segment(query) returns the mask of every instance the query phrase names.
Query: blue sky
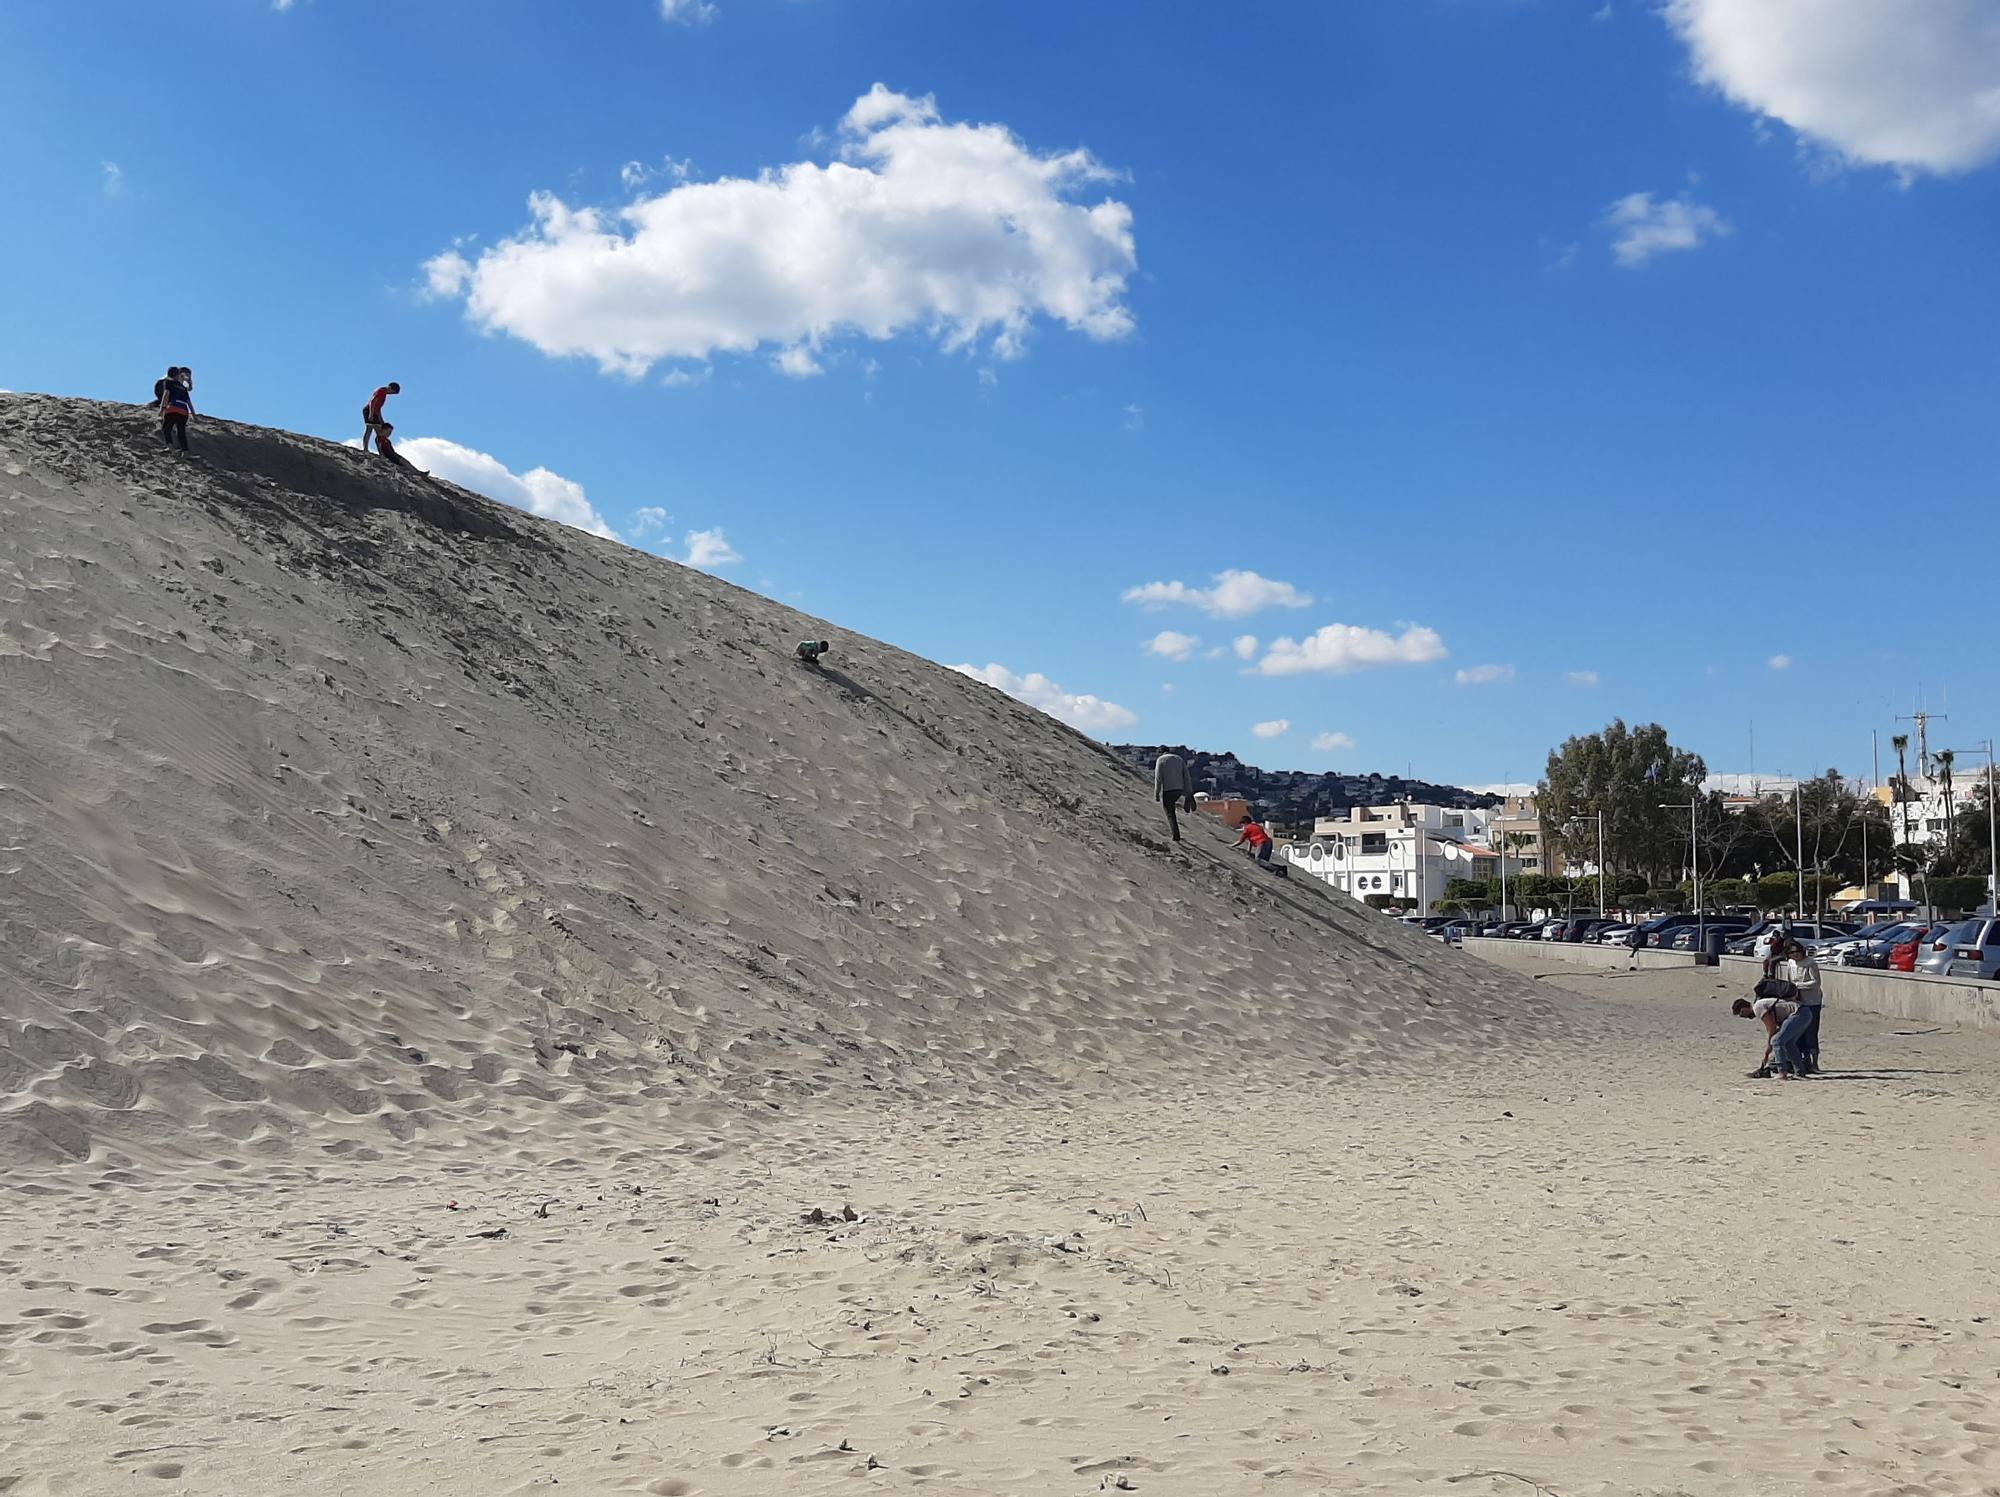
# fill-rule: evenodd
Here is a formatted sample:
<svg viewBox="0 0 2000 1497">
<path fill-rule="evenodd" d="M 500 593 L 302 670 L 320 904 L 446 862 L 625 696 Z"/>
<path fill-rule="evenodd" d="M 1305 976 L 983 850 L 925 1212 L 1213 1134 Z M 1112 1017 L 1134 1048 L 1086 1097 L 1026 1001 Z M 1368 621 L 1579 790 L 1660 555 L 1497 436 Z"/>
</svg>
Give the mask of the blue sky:
<svg viewBox="0 0 2000 1497">
<path fill-rule="evenodd" d="M 1110 0 L 977 6 L 820 0 L 603 0 L 564 9 L 502 0 L 193 0 L 181 6 L 38 6 L 9 15 L 1 265 L 12 288 L 0 386 L 135 399 L 170 360 L 192 364 L 205 411 L 346 439 L 370 388 L 396 377 L 398 435 L 425 466 L 731 577 L 850 628 L 982 673 L 1106 737 L 1189 742 L 1277 767 L 1403 770 L 1468 784 L 1535 777 L 1551 744 L 1617 716 L 1658 721 L 1723 772 L 1767 772 L 1867 771 L 1867 737 L 1924 696 L 1957 741 L 1992 734 L 1994 475 L 1999 472 L 2000 14 L 1982 0 L 1823 0 L 1806 28 L 1798 0 L 1421 0 L 1228 7 Z"/>
</svg>

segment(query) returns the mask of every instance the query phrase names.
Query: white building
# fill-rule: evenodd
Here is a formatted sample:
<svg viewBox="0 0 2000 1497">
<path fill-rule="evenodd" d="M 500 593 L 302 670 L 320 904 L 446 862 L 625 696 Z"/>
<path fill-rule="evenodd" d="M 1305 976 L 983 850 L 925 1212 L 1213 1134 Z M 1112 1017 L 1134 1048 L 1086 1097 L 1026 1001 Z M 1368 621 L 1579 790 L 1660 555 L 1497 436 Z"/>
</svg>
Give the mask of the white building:
<svg viewBox="0 0 2000 1497">
<path fill-rule="evenodd" d="M 1400 804 L 1388 806 L 1355 808 L 1347 818 L 1318 818 L 1311 843 L 1284 849 L 1291 865 L 1362 902 L 1374 895 L 1415 901 L 1418 911 L 1428 911 L 1454 879 L 1497 878 L 1501 856 L 1484 844 L 1496 811 Z M 1520 872 L 1518 858 L 1507 859 L 1510 877 Z"/>
</svg>

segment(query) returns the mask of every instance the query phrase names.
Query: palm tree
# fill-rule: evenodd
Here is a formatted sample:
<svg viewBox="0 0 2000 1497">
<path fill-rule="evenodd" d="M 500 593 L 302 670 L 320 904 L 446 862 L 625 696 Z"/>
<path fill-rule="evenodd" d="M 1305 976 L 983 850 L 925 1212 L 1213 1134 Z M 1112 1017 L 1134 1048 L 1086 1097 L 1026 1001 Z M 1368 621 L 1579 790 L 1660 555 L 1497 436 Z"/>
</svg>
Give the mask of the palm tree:
<svg viewBox="0 0 2000 1497">
<path fill-rule="evenodd" d="M 1909 791 L 1906 756 L 1910 740 L 1908 734 L 1897 734 L 1892 737 L 1892 746 L 1897 754 L 1898 766 L 1898 777 L 1896 791 L 1896 798 L 1902 809 L 1903 834 L 1902 841 L 1906 845 L 1911 841 L 1910 834 L 1908 805 Z"/>
<path fill-rule="evenodd" d="M 1934 758 L 1936 772 L 1942 788 L 1945 814 L 1947 849 L 1948 853 L 1955 850 L 1955 822 L 1953 814 L 1953 796 L 1952 773 L 1955 760 L 1955 751 L 1948 749 L 1938 751 Z"/>
</svg>

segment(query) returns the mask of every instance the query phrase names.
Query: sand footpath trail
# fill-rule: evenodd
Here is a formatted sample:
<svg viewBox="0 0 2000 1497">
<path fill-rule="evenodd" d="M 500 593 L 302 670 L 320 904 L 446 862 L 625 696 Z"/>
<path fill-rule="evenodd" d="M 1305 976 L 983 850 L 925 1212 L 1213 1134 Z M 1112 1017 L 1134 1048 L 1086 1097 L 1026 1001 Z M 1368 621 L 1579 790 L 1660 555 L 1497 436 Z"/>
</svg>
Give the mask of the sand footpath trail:
<svg viewBox="0 0 2000 1497">
<path fill-rule="evenodd" d="M 1722 1013 L 1707 973 L 1564 978 L 1597 993 L 1623 1040 L 1585 1060 L 1561 1054 L 1500 1069 L 1415 1071 L 1232 1096 L 1204 1089 L 1082 1104 L 801 1111 L 617 1163 L 520 1144 L 505 1160 L 275 1168 L 256 1180 L 209 1169 L 142 1182 L 12 1186 L 0 1263 L 1 1485 L 10 1493 L 533 1493 L 1263 1493 L 1612 1494 L 1991 1493 L 2000 1489 L 2000 1338 L 1993 1270 L 2000 1045 L 1992 1036 L 1838 1016 L 1826 1036 L 1837 1079 L 1782 1088 L 1743 1080 L 1752 1035 Z"/>
</svg>

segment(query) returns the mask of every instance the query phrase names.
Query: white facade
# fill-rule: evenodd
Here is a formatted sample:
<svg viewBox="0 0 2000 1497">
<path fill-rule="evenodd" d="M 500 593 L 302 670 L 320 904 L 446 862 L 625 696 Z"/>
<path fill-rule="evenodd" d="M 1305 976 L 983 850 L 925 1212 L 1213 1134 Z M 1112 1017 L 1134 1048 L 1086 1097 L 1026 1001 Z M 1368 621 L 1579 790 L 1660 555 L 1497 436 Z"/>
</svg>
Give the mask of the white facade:
<svg viewBox="0 0 2000 1497">
<path fill-rule="evenodd" d="M 1498 876 L 1499 856 L 1481 844 L 1495 812 L 1430 806 L 1396 805 L 1355 809 L 1348 818 L 1320 818 L 1311 843 L 1285 848 L 1285 855 L 1294 867 L 1363 902 L 1372 894 L 1415 901 L 1418 911 L 1428 911 L 1453 879 L 1483 879 Z M 1516 860 L 1509 859 L 1509 874 L 1516 873 Z"/>
</svg>

